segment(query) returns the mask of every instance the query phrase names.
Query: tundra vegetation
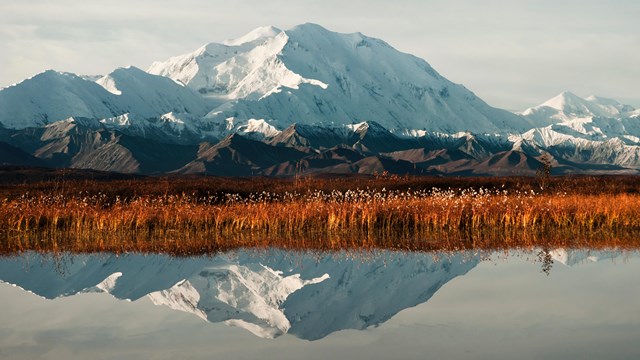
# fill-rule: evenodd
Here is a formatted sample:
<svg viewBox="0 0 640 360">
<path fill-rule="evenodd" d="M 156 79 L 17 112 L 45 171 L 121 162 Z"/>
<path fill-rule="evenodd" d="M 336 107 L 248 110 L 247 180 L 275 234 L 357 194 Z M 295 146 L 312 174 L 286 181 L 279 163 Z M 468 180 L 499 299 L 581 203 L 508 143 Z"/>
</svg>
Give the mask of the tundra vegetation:
<svg viewBox="0 0 640 360">
<path fill-rule="evenodd" d="M 0 253 L 7 255 L 28 251 L 55 252 L 160 252 L 181 255 L 205 254 L 245 247 L 263 248 L 272 247 L 301 250 L 390 249 L 417 251 L 470 249 L 488 250 L 520 248 L 528 249 L 560 247 L 602 249 L 607 248 L 640 249 L 640 181 L 635 177 L 599 177 L 491 178 L 448 178 L 402 177 L 385 174 L 373 177 L 269 179 L 265 178 L 238 179 L 203 177 L 148 177 L 121 179 L 97 179 L 58 175 L 32 182 L 0 179 Z"/>
</svg>

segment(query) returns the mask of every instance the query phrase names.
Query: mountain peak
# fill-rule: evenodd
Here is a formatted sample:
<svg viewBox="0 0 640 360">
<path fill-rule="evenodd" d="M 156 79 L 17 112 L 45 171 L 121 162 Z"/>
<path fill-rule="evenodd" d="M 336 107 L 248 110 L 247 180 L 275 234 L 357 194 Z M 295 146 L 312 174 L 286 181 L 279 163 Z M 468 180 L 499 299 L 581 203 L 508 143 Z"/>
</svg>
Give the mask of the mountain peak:
<svg viewBox="0 0 640 360">
<path fill-rule="evenodd" d="M 586 100 L 580 97 L 569 91 L 563 91 L 563 92 L 549 100 L 548 100 L 540 106 L 547 106 L 553 108 L 557 110 L 562 110 L 569 106 L 575 106 L 584 103 Z"/>
<path fill-rule="evenodd" d="M 129 66 L 125 67 L 121 67 L 117 68 L 110 73 L 94 81 L 101 86 L 106 90 L 115 95 L 122 95 L 122 91 L 118 87 L 117 83 L 124 81 L 130 78 L 137 78 L 141 77 L 150 76 L 149 74 L 140 69 L 133 66 Z"/>
<path fill-rule="evenodd" d="M 228 46 L 237 46 L 256 41 L 257 40 L 267 38 L 274 37 L 283 32 L 279 29 L 273 26 L 262 26 L 264 27 L 259 27 L 244 35 L 238 38 L 225 40 L 222 44 Z"/>
<path fill-rule="evenodd" d="M 221 43 L 210 43 L 192 52 L 154 63 L 148 70 L 148 74 L 134 67 L 117 69 L 96 82 L 109 93 L 92 95 L 90 100 L 105 98 L 115 106 L 105 106 L 111 115 L 129 113 L 141 116 L 156 116 L 164 114 L 154 110 L 198 115 L 213 129 L 239 130 L 252 119 L 262 119 L 279 131 L 296 122 L 325 126 L 339 126 L 373 120 L 391 131 L 406 129 L 420 129 L 450 133 L 467 130 L 474 132 L 493 133 L 525 130 L 532 127 L 528 120 L 508 112 L 490 107 L 462 85 L 454 84 L 437 73 L 426 61 L 394 49 L 383 41 L 357 33 L 335 33 L 315 23 L 305 23 L 284 31 L 272 26 L 260 27 L 239 38 Z M 234 127 L 229 129 L 224 126 L 232 118 Z M 184 86 L 180 88 L 166 77 Z M 162 99 L 170 95 L 172 100 L 168 102 Z M 93 115 L 85 111 L 82 116 Z"/>
<path fill-rule="evenodd" d="M 23 81 L 39 79 L 81 79 L 80 77 L 72 73 L 59 71 L 51 69 L 46 70 L 41 72 Z"/>
<path fill-rule="evenodd" d="M 577 119 L 595 117 L 614 118 L 627 116 L 636 109 L 628 105 L 624 105 L 615 100 L 598 96 L 592 95 L 586 98 L 582 98 L 569 91 L 564 92 L 538 106 L 527 109 L 522 114 L 527 118 L 548 123 L 561 122 Z"/>
<path fill-rule="evenodd" d="M 333 33 L 333 32 L 320 25 L 315 23 L 308 22 L 306 23 L 300 24 L 295 26 L 289 30 L 286 31 L 290 32 L 326 32 Z"/>
<path fill-rule="evenodd" d="M 463 86 L 452 83 L 441 76 L 425 61 L 414 56 L 400 52 L 383 41 L 357 33 L 349 34 L 334 32 L 314 23 L 305 23 L 284 31 L 271 27 L 259 28 L 238 39 L 219 44 L 211 43 L 198 51 L 156 63 L 149 69 L 150 73 L 169 77 L 200 93 L 218 106 L 212 109 L 206 120 L 223 125 L 228 118 L 234 118 L 234 124 L 244 124 L 250 119 L 263 119 L 281 130 L 296 122 L 318 125 L 346 125 L 372 119 L 388 129 L 424 129 L 443 132 L 469 130 L 477 132 L 499 132 L 531 128 L 527 120 L 510 113 L 490 107 Z"/>
<path fill-rule="evenodd" d="M 137 67 L 130 65 L 129 66 L 119 67 L 112 71 L 111 74 L 118 73 L 135 73 L 143 75 L 149 75 L 145 71 Z"/>
<path fill-rule="evenodd" d="M 26 84 L 33 83 L 33 81 L 43 81 L 43 79 L 51 79 L 62 78 L 65 76 L 71 77 L 75 74 L 61 72 L 51 69 L 47 69 L 35 74 L 17 83 L 12 84 L 6 87 L 0 88 L 0 90 L 5 90 L 9 89 Z"/>
<path fill-rule="evenodd" d="M 305 46 L 315 50 L 325 51 L 324 49 L 343 43 L 347 44 L 352 48 L 368 48 L 376 46 L 391 49 L 395 52 L 398 52 L 388 44 L 380 39 L 367 36 L 360 32 L 348 33 L 335 32 L 315 23 L 303 23 L 284 32 L 293 40 L 299 43 L 304 43 Z"/>
</svg>

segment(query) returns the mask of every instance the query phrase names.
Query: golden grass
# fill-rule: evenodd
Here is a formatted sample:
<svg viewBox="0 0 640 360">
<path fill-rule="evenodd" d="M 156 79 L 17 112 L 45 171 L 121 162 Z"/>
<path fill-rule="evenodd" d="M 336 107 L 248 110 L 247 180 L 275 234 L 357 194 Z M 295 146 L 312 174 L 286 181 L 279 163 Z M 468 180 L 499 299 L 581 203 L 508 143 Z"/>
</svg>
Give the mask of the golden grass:
<svg viewBox="0 0 640 360">
<path fill-rule="evenodd" d="M 634 192 L 593 193 L 553 191 L 536 193 L 534 184 L 526 182 L 526 186 L 456 189 L 423 188 L 419 190 L 379 187 L 328 191 L 319 186 L 284 186 L 273 192 L 260 191 L 237 193 L 221 191 L 183 193 L 148 191 L 121 196 L 107 191 L 88 192 L 77 184 L 50 191 L 34 186 L 18 196 L 15 192 L 0 198 L 0 255 L 24 251 L 119 252 L 164 252 L 183 255 L 208 253 L 242 247 L 272 247 L 325 250 L 378 248 L 412 250 L 496 249 L 541 247 L 640 248 L 640 195 Z"/>
</svg>

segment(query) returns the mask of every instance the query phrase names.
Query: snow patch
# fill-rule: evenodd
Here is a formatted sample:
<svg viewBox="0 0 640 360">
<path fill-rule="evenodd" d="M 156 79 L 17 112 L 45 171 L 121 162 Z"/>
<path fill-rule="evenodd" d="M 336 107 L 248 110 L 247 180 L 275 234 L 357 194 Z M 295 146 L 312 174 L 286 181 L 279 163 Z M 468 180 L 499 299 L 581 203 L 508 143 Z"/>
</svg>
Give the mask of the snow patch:
<svg viewBox="0 0 640 360">
<path fill-rule="evenodd" d="M 259 134 L 263 137 L 268 138 L 273 137 L 281 133 L 281 131 L 269 124 L 263 119 L 249 119 L 245 125 L 238 126 L 236 131 L 241 134 Z"/>
<path fill-rule="evenodd" d="M 101 86 L 106 90 L 115 95 L 122 95 L 122 93 L 117 87 L 115 79 L 109 75 L 107 75 L 95 81 L 95 82 Z"/>
<path fill-rule="evenodd" d="M 223 44 L 208 44 L 191 53 L 171 58 L 164 62 L 156 62 L 149 68 L 148 72 L 171 78 L 197 91 L 205 97 L 211 99 L 224 102 L 236 99 L 247 98 L 258 100 L 270 95 L 281 92 L 283 88 L 298 89 L 301 84 L 308 84 L 326 89 L 329 85 L 314 78 L 306 78 L 290 70 L 284 63 L 281 55 L 284 48 L 288 43 L 289 39 L 286 33 L 272 27 L 265 27 L 257 29 L 238 39 L 228 41 Z"/>
<path fill-rule="evenodd" d="M 105 292 L 109 293 L 115 288 L 117 280 L 124 274 L 121 272 L 115 272 L 109 276 L 104 280 L 100 283 L 95 286 L 96 288 L 101 290 Z"/>
<path fill-rule="evenodd" d="M 120 127 L 124 127 L 132 125 L 132 119 L 131 114 L 127 113 L 121 115 L 113 117 L 105 118 L 98 121 L 102 123 L 108 125 Z"/>
<path fill-rule="evenodd" d="M 363 122 L 356 123 L 352 124 L 349 124 L 345 125 L 345 128 L 352 132 L 356 132 L 360 130 L 365 130 L 368 128 L 369 124 L 365 121 Z"/>
<path fill-rule="evenodd" d="M 169 289 L 151 293 L 146 296 L 153 302 L 153 304 L 160 306 L 166 306 L 174 310 L 190 313 L 206 321 L 207 317 L 206 313 L 197 307 L 200 300 L 200 295 L 197 289 L 187 280 L 182 280 Z"/>
</svg>

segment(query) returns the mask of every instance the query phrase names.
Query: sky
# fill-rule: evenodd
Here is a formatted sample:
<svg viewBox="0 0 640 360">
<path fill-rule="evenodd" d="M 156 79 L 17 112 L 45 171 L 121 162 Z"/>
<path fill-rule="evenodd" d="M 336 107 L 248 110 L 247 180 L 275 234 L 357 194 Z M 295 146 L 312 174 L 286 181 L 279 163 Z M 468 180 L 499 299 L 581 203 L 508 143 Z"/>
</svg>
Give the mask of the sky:
<svg viewBox="0 0 640 360">
<path fill-rule="evenodd" d="M 146 69 L 152 62 L 192 51 L 204 44 L 238 37 L 259 26 L 272 25 L 284 30 L 305 22 L 316 23 L 336 32 L 359 32 L 382 39 L 399 50 L 422 57 L 447 79 L 463 84 L 491 105 L 511 110 L 521 110 L 539 104 L 567 89 L 583 97 L 595 94 L 640 107 L 640 28 L 637 24 L 640 13 L 640 0 L 595 1 L 591 0 L 448 0 L 393 1 L 381 0 L 278 0 L 272 1 L 230 0 L 138 0 L 83 1 L 73 0 L 31 0 L 27 1 L 1 1 L 0 6 L 0 87 L 11 85 L 47 69 L 84 74 L 105 74 L 118 67 L 131 65 Z"/>
</svg>

